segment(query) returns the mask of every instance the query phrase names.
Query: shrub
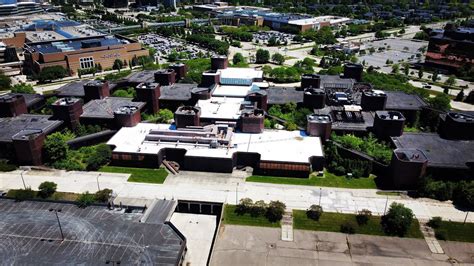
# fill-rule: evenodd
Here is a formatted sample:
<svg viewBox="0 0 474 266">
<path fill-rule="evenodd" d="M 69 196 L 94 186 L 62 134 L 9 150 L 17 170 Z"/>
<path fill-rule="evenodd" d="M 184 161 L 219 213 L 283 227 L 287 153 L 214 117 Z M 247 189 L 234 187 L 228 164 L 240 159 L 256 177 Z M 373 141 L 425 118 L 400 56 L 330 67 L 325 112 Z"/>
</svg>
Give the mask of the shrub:
<svg viewBox="0 0 474 266">
<path fill-rule="evenodd" d="M 388 235 L 396 235 L 402 237 L 406 234 L 411 225 L 413 218 L 413 213 L 411 209 L 407 208 L 402 204 L 393 202 L 391 205 L 389 210 L 387 214 L 382 217 L 381 223 L 384 230 Z"/>
<path fill-rule="evenodd" d="M 367 223 L 372 215 L 371 211 L 366 209 L 362 209 L 364 210 L 359 211 L 357 215 L 356 216 L 356 220 L 358 224 L 359 225 L 363 225 L 367 224 Z"/>
<path fill-rule="evenodd" d="M 46 181 L 42 183 L 41 183 L 38 188 L 39 189 L 38 194 L 41 198 L 47 198 L 54 194 L 55 193 L 57 188 L 57 184 L 53 182 Z"/>
<path fill-rule="evenodd" d="M 105 144 L 101 144 L 97 145 L 94 152 L 88 157 L 86 162 L 87 164 L 87 170 L 94 171 L 98 170 L 100 167 L 108 163 L 110 160 L 112 154 L 111 150 L 109 146 Z"/>
<path fill-rule="evenodd" d="M 244 214 L 249 212 L 253 205 L 253 201 L 249 198 L 242 198 L 237 205 L 235 211 L 238 215 L 244 215 Z"/>
<path fill-rule="evenodd" d="M 347 174 L 346 173 L 346 169 L 342 166 L 337 166 L 336 168 L 335 166 L 334 173 L 334 174 L 339 176 Z"/>
<path fill-rule="evenodd" d="M 109 199 L 111 195 L 112 191 L 111 189 L 106 189 L 108 188 L 100 190 L 95 193 L 95 200 L 99 202 L 107 202 Z"/>
<path fill-rule="evenodd" d="M 454 204 L 470 209 L 474 209 L 474 181 L 467 182 L 465 181 L 461 181 L 463 182 L 459 182 L 454 192 L 453 193 L 453 200 Z"/>
<path fill-rule="evenodd" d="M 78 205 L 80 208 L 84 208 L 88 206 L 89 206 L 95 202 L 95 195 L 90 193 L 87 191 L 80 195 L 76 201 Z"/>
<path fill-rule="evenodd" d="M 440 227 L 442 222 L 442 218 L 440 217 L 434 217 L 430 219 L 427 224 L 428 226 L 435 229 Z"/>
<path fill-rule="evenodd" d="M 340 232 L 348 234 L 354 234 L 356 231 L 356 227 L 357 225 L 352 221 L 346 221 L 340 225 Z"/>
<path fill-rule="evenodd" d="M 441 240 L 447 240 L 447 232 L 444 230 L 437 230 L 436 229 L 435 234 L 436 239 Z"/>
<path fill-rule="evenodd" d="M 13 197 L 16 201 L 22 201 L 27 199 L 31 199 L 35 197 L 36 195 L 35 191 L 31 190 L 31 188 L 27 188 L 25 189 L 21 189 L 15 190 L 14 189 L 12 193 L 9 193 L 9 196 Z"/>
<path fill-rule="evenodd" d="M 323 212 L 323 208 L 321 206 L 317 205 L 311 205 L 309 209 L 306 212 L 306 214 L 308 218 L 313 220 L 318 221 Z"/>
<path fill-rule="evenodd" d="M 276 222 L 281 220 L 285 211 L 286 207 L 287 206 L 283 203 L 279 201 L 271 201 L 268 206 L 266 211 L 266 215 L 267 219 L 271 222 Z"/>
<path fill-rule="evenodd" d="M 11 164 L 10 164 L 5 160 L 0 160 L 0 172 L 8 172 L 16 170 L 17 167 L 15 165 Z"/>
<path fill-rule="evenodd" d="M 250 214 L 252 217 L 256 217 L 265 215 L 267 207 L 267 204 L 262 200 L 258 201 L 257 201 L 251 206 L 250 210 Z"/>
</svg>

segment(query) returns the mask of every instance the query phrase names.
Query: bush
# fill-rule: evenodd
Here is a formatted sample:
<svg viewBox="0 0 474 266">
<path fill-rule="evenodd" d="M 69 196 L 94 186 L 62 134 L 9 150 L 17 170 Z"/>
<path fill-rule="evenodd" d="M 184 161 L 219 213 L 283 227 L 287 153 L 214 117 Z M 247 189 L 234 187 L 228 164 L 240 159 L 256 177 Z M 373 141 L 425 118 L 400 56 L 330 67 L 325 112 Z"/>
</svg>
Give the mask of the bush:
<svg viewBox="0 0 474 266">
<path fill-rule="evenodd" d="M 364 210 L 359 211 L 357 215 L 356 216 L 356 220 L 359 226 L 360 225 L 364 225 L 368 222 L 372 215 L 371 211 L 366 209 L 362 209 Z"/>
<path fill-rule="evenodd" d="M 68 74 L 66 69 L 64 67 L 60 66 L 49 66 L 42 69 L 38 76 L 38 79 L 40 83 L 45 83 L 45 82 L 63 78 Z"/>
<path fill-rule="evenodd" d="M 102 166 L 108 163 L 109 162 L 112 155 L 112 152 L 109 146 L 105 144 L 100 144 L 96 146 L 95 151 L 95 152 L 88 157 L 86 161 L 87 165 L 87 170 L 91 171 L 95 171 L 99 169 Z"/>
<path fill-rule="evenodd" d="M 95 200 L 99 202 L 107 202 L 109 199 L 112 193 L 112 190 L 107 188 L 105 189 L 100 190 L 95 193 Z"/>
<path fill-rule="evenodd" d="M 23 189 L 13 190 L 13 192 L 9 193 L 9 196 L 13 197 L 16 201 L 21 201 L 34 198 L 36 196 L 36 192 L 32 190 L 30 189 L 32 188 L 25 188 L 27 189 Z"/>
<path fill-rule="evenodd" d="M 38 194 L 41 198 L 47 198 L 54 194 L 55 193 L 57 188 L 57 184 L 53 182 L 46 181 L 42 183 L 41 183 L 38 188 L 39 189 Z"/>
<path fill-rule="evenodd" d="M 342 166 L 338 166 L 334 168 L 334 174 L 340 176 L 347 174 L 346 173 L 346 169 Z"/>
<path fill-rule="evenodd" d="M 306 212 L 306 214 L 308 218 L 313 220 L 318 221 L 323 212 L 323 208 L 321 206 L 317 205 L 311 205 L 309 209 Z"/>
<path fill-rule="evenodd" d="M 287 206 L 283 203 L 279 201 L 271 201 L 268 206 L 266 211 L 266 215 L 267 219 L 271 222 L 276 222 L 281 220 L 285 211 L 286 207 Z"/>
<path fill-rule="evenodd" d="M 413 218 L 413 213 L 411 209 L 407 208 L 402 204 L 393 202 L 391 205 L 389 210 L 386 215 L 382 216 L 381 224 L 385 232 L 389 235 L 394 235 L 402 237 L 406 234 L 411 225 Z"/>
<path fill-rule="evenodd" d="M 437 181 L 428 180 L 428 181 L 423 190 L 422 194 L 427 197 L 436 199 L 442 201 L 450 200 L 452 198 L 454 186 L 451 182 Z"/>
<path fill-rule="evenodd" d="M 237 205 L 235 211 L 238 215 L 244 215 L 245 213 L 249 213 L 253 205 L 253 201 L 249 198 L 242 198 Z"/>
<path fill-rule="evenodd" d="M 354 234 L 356 231 L 356 227 L 357 225 L 352 221 L 346 221 L 340 225 L 340 232 L 348 234 Z"/>
<path fill-rule="evenodd" d="M 4 160 L 0 160 L 0 172 L 8 172 L 13 171 L 17 169 L 16 165 L 10 164 L 9 165 L 8 161 Z"/>
<path fill-rule="evenodd" d="M 456 188 L 453 193 L 453 204 L 461 206 L 470 209 L 474 209 L 474 181 L 467 182 L 465 181 L 461 181 L 463 182 L 459 182 Z"/>
<path fill-rule="evenodd" d="M 90 193 L 87 191 L 80 195 L 76 201 L 78 205 L 80 208 L 84 208 L 88 206 L 89 206 L 95 202 L 95 195 Z"/>
<path fill-rule="evenodd" d="M 447 232 L 444 230 L 437 230 L 436 229 L 435 234 L 436 239 L 441 240 L 447 240 Z"/>
<path fill-rule="evenodd" d="M 434 217 L 430 219 L 427 224 L 428 226 L 435 229 L 440 227 L 442 223 L 442 218 L 440 217 Z"/>
<path fill-rule="evenodd" d="M 268 207 L 266 203 L 262 200 L 258 201 L 257 201 L 251 206 L 250 210 L 250 214 L 252 217 L 256 217 L 265 215 L 267 208 Z"/>
</svg>

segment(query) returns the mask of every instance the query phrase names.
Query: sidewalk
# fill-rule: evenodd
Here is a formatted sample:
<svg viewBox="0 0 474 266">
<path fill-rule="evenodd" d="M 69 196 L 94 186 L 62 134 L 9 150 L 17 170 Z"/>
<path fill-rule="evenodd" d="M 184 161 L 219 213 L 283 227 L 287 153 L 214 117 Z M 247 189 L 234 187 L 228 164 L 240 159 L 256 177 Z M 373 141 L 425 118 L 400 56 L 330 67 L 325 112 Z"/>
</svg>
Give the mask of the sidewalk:
<svg viewBox="0 0 474 266">
<path fill-rule="evenodd" d="M 263 200 L 267 202 L 277 200 L 284 202 L 288 209 L 306 209 L 311 205 L 317 203 L 321 194 L 321 204 L 324 210 L 330 212 L 354 213 L 362 209 L 369 209 L 375 215 L 382 215 L 385 209 L 393 202 L 400 202 L 412 210 L 418 219 L 429 219 L 435 216 L 440 216 L 444 220 L 463 221 L 465 217 L 465 212 L 458 210 L 450 203 L 424 199 L 404 199 L 397 197 L 389 197 L 377 195 L 375 190 L 364 190 L 333 188 L 324 188 L 305 186 L 285 185 L 245 182 L 243 178 L 234 178 L 227 182 L 220 173 L 217 178 L 213 178 L 214 173 L 196 173 L 196 176 L 208 176 L 194 181 L 189 178 L 181 179 L 179 175 L 171 177 L 173 180 L 164 184 L 127 183 L 128 174 L 99 173 L 95 172 L 67 172 L 63 171 L 47 172 L 30 171 L 23 174 L 26 185 L 34 189 L 41 183 L 45 181 L 57 182 L 59 191 L 81 193 L 86 191 L 93 192 L 98 191 L 98 182 L 101 189 L 108 188 L 113 189 L 119 198 L 144 199 L 165 198 L 170 199 L 211 201 L 235 204 L 237 200 L 248 197 L 254 200 Z M 14 172 L 0 173 L 0 190 L 24 188 L 19 170 Z M 474 215 L 469 215 L 468 222 L 474 222 Z M 187 172 L 188 176 L 193 172 Z"/>
</svg>

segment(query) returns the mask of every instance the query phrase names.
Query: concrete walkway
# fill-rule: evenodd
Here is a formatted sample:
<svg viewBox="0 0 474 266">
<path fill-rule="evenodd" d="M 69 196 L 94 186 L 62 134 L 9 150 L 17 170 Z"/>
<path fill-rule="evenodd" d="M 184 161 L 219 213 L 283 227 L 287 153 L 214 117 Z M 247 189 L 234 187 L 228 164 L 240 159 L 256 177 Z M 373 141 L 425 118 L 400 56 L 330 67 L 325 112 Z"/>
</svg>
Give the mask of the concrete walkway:
<svg viewBox="0 0 474 266">
<path fill-rule="evenodd" d="M 324 210 L 330 212 L 353 213 L 363 209 L 368 209 L 375 215 L 383 215 L 386 203 L 388 207 L 392 202 L 402 203 L 413 211 L 417 218 L 428 220 L 435 216 L 440 216 L 444 220 L 463 221 L 466 213 L 457 209 L 450 202 L 441 202 L 429 199 L 419 199 L 379 196 L 374 189 L 353 189 L 333 188 L 309 186 L 285 185 L 245 182 L 245 175 L 238 172 L 231 174 L 218 174 L 198 172 L 182 172 L 178 175 L 168 177 L 164 184 L 156 184 L 134 183 L 127 182 L 128 174 L 100 173 L 95 172 L 35 171 L 30 171 L 23 174 L 26 186 L 36 189 L 43 181 L 52 181 L 58 185 L 58 191 L 81 193 L 86 191 L 95 192 L 98 188 L 98 181 L 101 189 L 106 188 L 113 189 L 119 199 L 138 199 L 142 200 L 158 198 L 164 199 L 213 201 L 233 204 L 243 198 L 250 198 L 254 200 L 263 200 L 267 202 L 274 200 L 282 201 L 290 209 L 305 209 L 318 202 L 321 194 L 321 204 Z M 19 170 L 11 172 L 0 173 L 0 190 L 24 188 Z M 474 222 L 474 215 L 468 216 L 468 222 Z"/>
<path fill-rule="evenodd" d="M 293 217 L 292 212 L 293 211 L 289 210 L 285 212 L 281 221 L 281 232 L 282 232 L 281 236 L 281 240 L 286 241 L 293 241 Z"/>
<path fill-rule="evenodd" d="M 436 238 L 435 233 L 433 229 L 427 225 L 427 221 L 425 220 L 420 220 L 420 229 L 423 234 L 425 240 L 431 252 L 435 254 L 444 254 L 444 252 L 440 244 Z"/>
</svg>

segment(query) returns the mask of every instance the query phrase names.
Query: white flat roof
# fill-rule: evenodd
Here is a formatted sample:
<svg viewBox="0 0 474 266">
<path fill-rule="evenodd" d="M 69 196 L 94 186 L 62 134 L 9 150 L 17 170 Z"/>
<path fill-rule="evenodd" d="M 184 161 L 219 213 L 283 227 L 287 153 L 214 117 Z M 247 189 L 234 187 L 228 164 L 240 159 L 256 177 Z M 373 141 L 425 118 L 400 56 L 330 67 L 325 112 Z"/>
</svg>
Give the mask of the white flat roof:
<svg viewBox="0 0 474 266">
<path fill-rule="evenodd" d="M 318 17 L 308 18 L 304 19 L 292 20 L 288 22 L 288 24 L 297 25 L 305 25 L 318 24 L 322 22 L 328 22 L 331 24 L 336 24 L 350 21 L 352 19 L 343 17 L 327 16 L 320 16 Z"/>
<path fill-rule="evenodd" d="M 196 106 L 201 108 L 201 118 L 215 119 L 232 120 L 237 120 L 240 116 L 241 112 L 240 108 L 243 102 L 244 102 L 243 98 L 219 97 L 211 97 L 210 99 L 204 100 L 199 100 L 196 105 Z"/>
<path fill-rule="evenodd" d="M 215 89 L 212 94 L 212 96 L 223 97 L 223 96 L 236 97 L 245 97 L 252 89 L 252 85 L 245 86 L 231 85 L 218 85 Z"/>
<path fill-rule="evenodd" d="M 106 144 L 115 146 L 114 152 L 118 152 L 144 154 L 157 154 L 162 148 L 172 148 L 187 149 L 186 156 L 201 157 L 228 158 L 232 158 L 234 152 L 248 152 L 259 153 L 261 156 L 261 160 L 267 161 L 286 162 L 309 163 L 309 158 L 313 156 L 323 156 L 321 141 L 319 137 L 313 137 L 307 136 L 299 131 L 273 130 L 265 130 L 260 134 L 234 133 L 231 142 L 230 148 L 220 148 L 212 149 L 207 146 L 184 143 L 156 142 L 144 141 L 146 136 L 151 129 L 168 129 L 171 125 L 163 124 L 140 123 L 134 127 L 122 127 Z"/>
<path fill-rule="evenodd" d="M 263 71 L 261 70 L 257 70 L 253 68 L 229 68 L 217 70 L 220 72 L 220 77 L 223 78 L 233 78 L 246 79 L 263 78 Z"/>
</svg>

